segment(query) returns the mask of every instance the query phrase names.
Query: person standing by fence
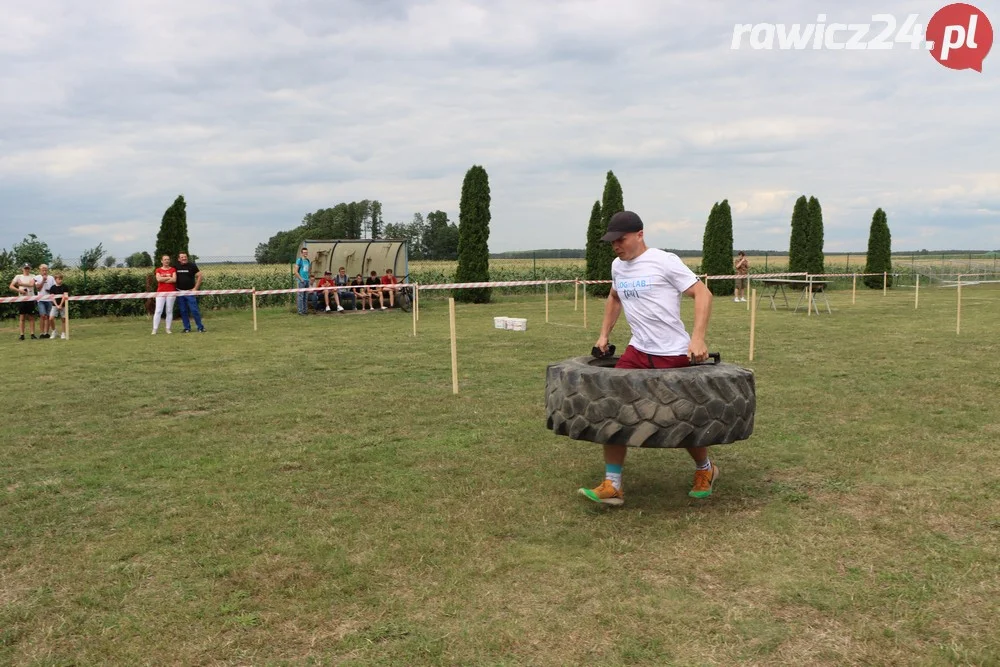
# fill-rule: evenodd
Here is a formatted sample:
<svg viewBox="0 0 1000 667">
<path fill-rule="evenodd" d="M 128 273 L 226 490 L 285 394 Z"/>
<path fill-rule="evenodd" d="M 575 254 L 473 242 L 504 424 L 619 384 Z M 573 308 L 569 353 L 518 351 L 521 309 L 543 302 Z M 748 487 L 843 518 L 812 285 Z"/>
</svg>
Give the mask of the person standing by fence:
<svg viewBox="0 0 1000 667">
<path fill-rule="evenodd" d="M 166 317 L 165 327 L 167 334 L 172 334 L 171 329 L 174 305 L 176 297 L 176 270 L 171 264 L 171 257 L 165 253 L 161 258 L 161 266 L 155 270 L 155 276 L 157 283 L 157 295 L 155 299 L 156 304 L 154 313 L 152 334 L 156 335 L 161 318 L 165 311 Z"/>
<path fill-rule="evenodd" d="M 746 257 L 745 252 L 740 250 L 734 265 L 736 273 L 738 277 L 735 282 L 735 291 L 734 302 L 746 302 L 745 296 L 746 292 L 749 268 L 749 262 Z"/>
<path fill-rule="evenodd" d="M 50 290 L 55 284 L 55 279 L 49 273 L 49 267 L 45 264 L 39 264 L 40 275 L 36 276 L 36 286 L 39 297 L 49 296 Z M 46 339 L 50 337 L 49 327 L 50 321 L 50 312 L 52 308 L 52 303 L 49 299 L 41 300 L 37 301 L 37 308 L 41 326 L 41 333 L 39 338 Z"/>
<path fill-rule="evenodd" d="M 60 317 L 62 329 L 59 339 L 67 339 L 67 334 L 68 298 L 69 294 L 68 289 L 63 283 L 63 276 L 60 272 L 54 275 L 55 284 L 48 290 L 52 296 L 52 307 L 49 312 L 49 330 L 51 339 L 56 339 L 55 320 Z"/>
<path fill-rule="evenodd" d="M 31 273 L 31 264 L 25 263 L 22 267 L 22 274 L 14 276 L 8 288 L 19 296 L 35 296 L 36 279 Z M 18 302 L 20 340 L 25 340 L 25 318 L 30 319 L 30 339 L 37 339 L 35 332 L 35 323 L 36 303 L 32 301 Z"/>
<path fill-rule="evenodd" d="M 307 289 L 310 285 L 310 273 L 311 263 L 309 257 L 309 251 L 303 247 L 296 261 L 296 281 L 298 289 Z M 308 314 L 308 293 L 303 291 L 297 293 L 297 306 L 298 314 L 303 315 Z"/>
<path fill-rule="evenodd" d="M 204 333 L 205 329 L 202 322 L 196 294 L 192 294 L 200 288 L 202 280 L 202 275 L 196 263 L 190 261 L 187 253 L 181 252 L 178 256 L 178 261 L 175 266 L 176 274 L 177 303 L 183 325 L 183 333 L 191 333 L 190 319 L 193 318 L 198 332 Z"/>
</svg>

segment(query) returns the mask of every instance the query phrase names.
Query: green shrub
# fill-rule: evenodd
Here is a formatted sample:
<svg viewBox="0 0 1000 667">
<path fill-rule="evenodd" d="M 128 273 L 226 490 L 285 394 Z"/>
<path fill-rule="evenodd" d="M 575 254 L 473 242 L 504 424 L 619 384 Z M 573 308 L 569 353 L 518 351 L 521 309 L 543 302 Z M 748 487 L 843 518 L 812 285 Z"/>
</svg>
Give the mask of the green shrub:
<svg viewBox="0 0 1000 667">
<path fill-rule="evenodd" d="M 64 281 L 71 295 L 84 295 L 134 293 L 155 291 L 155 282 L 147 286 L 147 277 L 152 275 L 148 270 L 120 269 L 110 269 L 89 272 L 73 271 L 64 272 Z M 290 276 L 282 266 L 280 270 L 256 273 L 207 273 L 201 288 L 207 290 L 244 289 L 255 288 L 259 290 L 284 289 L 292 287 Z M 145 299 L 132 299 L 87 301 L 75 302 L 71 315 L 75 317 L 94 317 L 142 315 L 146 314 Z M 200 296 L 199 303 L 201 310 L 236 309 L 250 309 L 251 301 L 249 295 Z M 294 295 L 271 295 L 258 297 L 258 307 L 289 305 L 294 303 Z M 0 304 L 0 318 L 17 318 L 17 304 Z M 9 284 L 15 273 L 8 271 L 2 277 L 5 286 Z"/>
</svg>

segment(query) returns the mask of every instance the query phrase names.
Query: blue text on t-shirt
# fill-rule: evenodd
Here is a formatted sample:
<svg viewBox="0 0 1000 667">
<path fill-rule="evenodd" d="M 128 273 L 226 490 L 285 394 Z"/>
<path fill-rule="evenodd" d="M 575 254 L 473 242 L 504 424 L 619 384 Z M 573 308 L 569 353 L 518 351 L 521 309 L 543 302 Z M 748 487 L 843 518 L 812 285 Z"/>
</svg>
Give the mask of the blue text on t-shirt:
<svg viewBox="0 0 1000 667">
<path fill-rule="evenodd" d="M 648 276 L 631 279 L 619 279 L 616 283 L 615 288 L 621 298 L 638 298 L 640 292 L 651 291 L 653 284 L 653 279 Z"/>
</svg>

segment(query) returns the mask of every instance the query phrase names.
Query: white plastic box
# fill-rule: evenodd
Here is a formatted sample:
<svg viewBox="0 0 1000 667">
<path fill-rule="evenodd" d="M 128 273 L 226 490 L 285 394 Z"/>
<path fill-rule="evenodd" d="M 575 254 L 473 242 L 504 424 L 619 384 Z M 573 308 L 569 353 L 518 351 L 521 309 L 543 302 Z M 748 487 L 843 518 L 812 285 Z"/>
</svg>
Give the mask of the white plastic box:
<svg viewBox="0 0 1000 667">
<path fill-rule="evenodd" d="M 494 327 L 497 329 L 507 329 L 507 323 L 508 317 L 494 317 Z"/>
<path fill-rule="evenodd" d="M 507 324 L 506 328 L 509 330 L 518 331 L 527 331 L 527 318 L 507 318 Z"/>
</svg>

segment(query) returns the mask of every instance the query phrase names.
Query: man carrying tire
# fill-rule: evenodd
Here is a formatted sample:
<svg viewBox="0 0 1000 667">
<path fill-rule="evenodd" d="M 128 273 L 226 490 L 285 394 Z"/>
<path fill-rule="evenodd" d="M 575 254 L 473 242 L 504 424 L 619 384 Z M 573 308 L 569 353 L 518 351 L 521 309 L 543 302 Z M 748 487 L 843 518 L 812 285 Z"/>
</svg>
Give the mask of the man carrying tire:
<svg viewBox="0 0 1000 667">
<path fill-rule="evenodd" d="M 621 211 L 612 217 L 602 241 L 610 242 L 617 257 L 612 264 L 612 286 L 606 302 L 600 335 L 595 345 L 602 353 L 607 351 L 611 332 L 623 310 L 633 335 L 626 350 L 616 364 L 616 368 L 649 369 L 679 368 L 708 359 L 708 350 L 705 340 L 711 311 L 712 293 L 676 255 L 645 246 L 641 217 L 630 211 Z M 594 502 L 616 506 L 624 503 L 622 469 L 627 451 L 627 446 L 604 444 L 605 480 L 594 489 L 579 489 L 579 493 Z M 719 474 L 718 467 L 710 461 L 706 446 L 686 448 L 696 465 L 694 483 L 689 495 L 695 498 L 709 498 Z M 680 315 L 681 294 L 694 298 L 695 321 L 691 336 L 687 333 Z"/>
</svg>

